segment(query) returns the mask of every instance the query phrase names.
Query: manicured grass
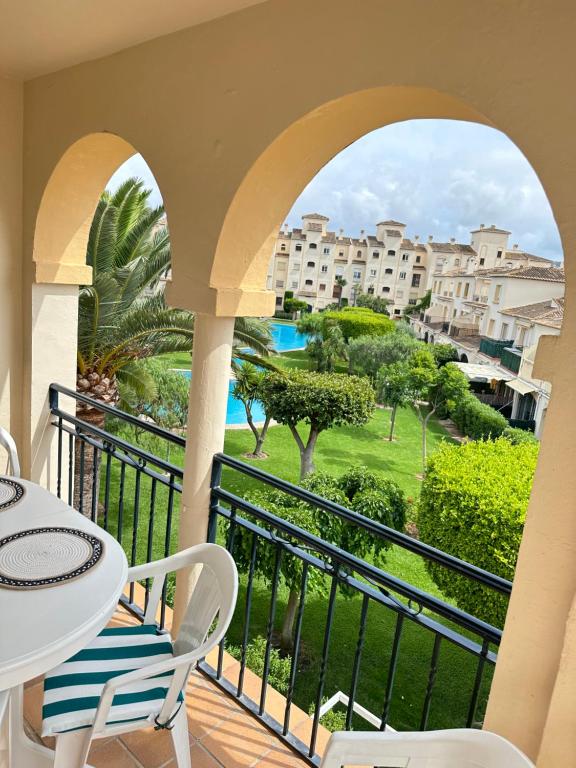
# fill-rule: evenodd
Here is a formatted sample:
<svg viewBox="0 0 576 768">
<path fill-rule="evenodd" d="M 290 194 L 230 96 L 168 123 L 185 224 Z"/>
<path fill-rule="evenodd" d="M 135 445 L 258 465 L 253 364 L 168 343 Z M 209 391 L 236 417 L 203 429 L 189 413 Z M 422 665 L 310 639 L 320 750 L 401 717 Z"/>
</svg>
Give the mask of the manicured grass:
<svg viewBox="0 0 576 768">
<path fill-rule="evenodd" d="M 191 369 L 191 353 L 187 352 L 173 352 L 171 353 L 167 353 L 158 357 L 157 359 L 166 361 L 167 367 L 174 368 Z"/>
</svg>

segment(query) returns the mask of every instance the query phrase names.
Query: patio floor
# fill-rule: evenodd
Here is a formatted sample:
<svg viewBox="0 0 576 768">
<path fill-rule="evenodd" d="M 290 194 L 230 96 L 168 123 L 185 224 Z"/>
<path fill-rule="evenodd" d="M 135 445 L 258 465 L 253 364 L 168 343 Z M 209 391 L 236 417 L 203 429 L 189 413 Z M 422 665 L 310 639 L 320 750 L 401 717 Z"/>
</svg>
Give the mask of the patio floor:
<svg viewBox="0 0 576 768">
<path fill-rule="evenodd" d="M 188 718 L 192 765 L 196 768 L 302 768 L 307 764 L 284 745 L 252 716 L 198 672 L 194 672 L 188 685 L 186 703 Z M 166 731 L 156 731 L 151 727 L 117 737 L 94 741 L 88 759 L 89 764 L 95 768 L 160 768 L 176 766 L 170 734 Z M 31 737 L 53 748 L 54 738 L 40 739 L 43 687 L 41 678 L 26 685 L 24 701 L 24 715 Z M 291 731 L 304 740 L 311 727 L 310 717 L 294 706 L 290 725 Z M 283 713 L 284 698 L 274 690 L 268 688 L 266 711 L 273 716 Z M 261 680 L 247 669 L 244 690 L 249 697 L 258 698 Z M 136 619 L 120 608 L 111 621 L 110 627 L 137 623 Z M 226 654 L 223 673 L 232 681 L 239 663 Z M 329 732 L 319 728 L 317 749 L 322 750 L 329 736 Z"/>
</svg>

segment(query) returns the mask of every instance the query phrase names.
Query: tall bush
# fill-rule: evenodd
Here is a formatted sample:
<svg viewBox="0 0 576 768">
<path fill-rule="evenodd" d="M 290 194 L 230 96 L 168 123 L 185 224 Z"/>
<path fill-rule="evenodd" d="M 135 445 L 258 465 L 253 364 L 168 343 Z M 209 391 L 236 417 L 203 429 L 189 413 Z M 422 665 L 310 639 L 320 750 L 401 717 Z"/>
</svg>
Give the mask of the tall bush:
<svg viewBox="0 0 576 768">
<path fill-rule="evenodd" d="M 490 406 L 479 401 L 470 391 L 461 396 L 450 411 L 450 416 L 460 431 L 471 439 L 475 440 L 499 437 L 508 426 L 507 420 L 497 411 Z"/>
<path fill-rule="evenodd" d="M 470 442 L 462 445 L 443 444 L 429 460 L 420 498 L 418 521 L 420 536 L 426 543 L 509 580 L 513 578 L 538 452 L 538 445 L 527 443 L 514 445 L 504 437 L 493 441 Z M 445 596 L 456 600 L 458 607 L 496 626 L 503 626 L 507 608 L 506 597 L 438 564 L 428 562 L 427 567 L 432 577 Z"/>
<path fill-rule="evenodd" d="M 336 312 L 330 312 L 324 313 L 324 317 L 336 321 L 342 332 L 346 341 L 364 335 L 383 335 L 394 332 L 395 328 L 394 322 L 389 318 L 382 314 L 378 314 L 365 308 L 353 308 L 354 311 L 346 311 L 346 309 Z"/>
</svg>

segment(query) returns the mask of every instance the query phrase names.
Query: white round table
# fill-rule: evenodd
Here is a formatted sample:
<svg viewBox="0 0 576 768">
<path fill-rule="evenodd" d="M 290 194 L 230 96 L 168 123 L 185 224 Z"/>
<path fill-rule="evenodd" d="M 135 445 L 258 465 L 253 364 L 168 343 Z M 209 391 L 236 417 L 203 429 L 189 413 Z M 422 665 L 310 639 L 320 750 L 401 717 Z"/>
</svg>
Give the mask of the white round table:
<svg viewBox="0 0 576 768">
<path fill-rule="evenodd" d="M 22 687 L 24 683 L 52 669 L 86 646 L 108 622 L 114 612 L 126 582 L 128 566 L 124 551 L 115 539 L 55 496 L 34 483 L 18 479 L 25 489 L 24 497 L 12 507 L 0 511 L 0 539 L 23 530 L 41 527 L 65 527 L 81 529 L 104 541 L 104 551 L 100 560 L 94 567 L 75 579 L 39 589 L 9 589 L 0 587 L 0 692 L 10 689 L 10 766 L 44 767 L 52 763 L 54 753 L 26 739 L 22 726 Z"/>
</svg>

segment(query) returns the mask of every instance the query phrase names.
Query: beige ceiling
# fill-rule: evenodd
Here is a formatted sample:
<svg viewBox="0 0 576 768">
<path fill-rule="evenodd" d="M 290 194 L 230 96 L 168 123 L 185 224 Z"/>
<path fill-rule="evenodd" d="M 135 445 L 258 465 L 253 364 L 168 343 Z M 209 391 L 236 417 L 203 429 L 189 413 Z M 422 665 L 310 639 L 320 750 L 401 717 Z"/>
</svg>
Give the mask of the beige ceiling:
<svg viewBox="0 0 576 768">
<path fill-rule="evenodd" d="M 263 0 L 149 0 L 0 0 L 0 76 L 28 79 L 88 60 L 107 55 L 127 47 L 258 4 Z"/>
</svg>

